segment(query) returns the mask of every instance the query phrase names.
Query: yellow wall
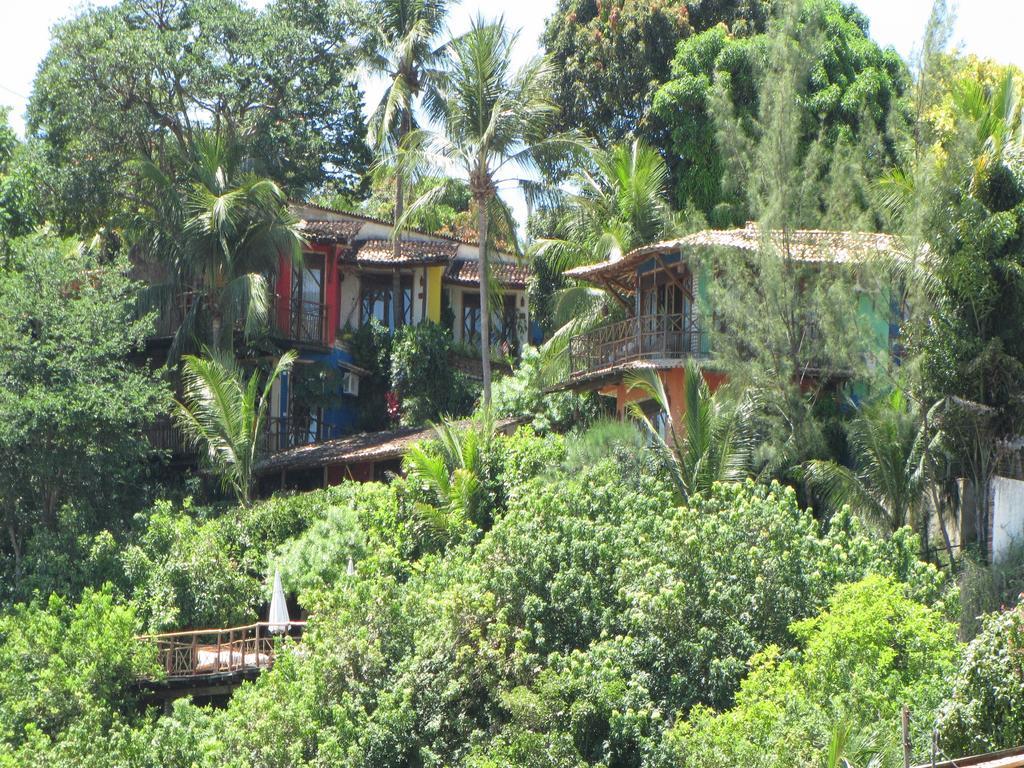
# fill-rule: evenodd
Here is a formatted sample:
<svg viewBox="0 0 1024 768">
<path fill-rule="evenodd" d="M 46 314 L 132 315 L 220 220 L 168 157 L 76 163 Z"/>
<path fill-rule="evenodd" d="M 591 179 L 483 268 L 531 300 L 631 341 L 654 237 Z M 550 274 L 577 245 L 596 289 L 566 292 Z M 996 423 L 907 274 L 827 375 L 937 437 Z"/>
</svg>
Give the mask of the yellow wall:
<svg viewBox="0 0 1024 768">
<path fill-rule="evenodd" d="M 426 313 L 427 319 L 436 323 L 440 323 L 441 317 L 441 294 L 444 266 L 437 266 L 427 268 L 427 283 L 426 287 L 427 309 Z"/>
</svg>

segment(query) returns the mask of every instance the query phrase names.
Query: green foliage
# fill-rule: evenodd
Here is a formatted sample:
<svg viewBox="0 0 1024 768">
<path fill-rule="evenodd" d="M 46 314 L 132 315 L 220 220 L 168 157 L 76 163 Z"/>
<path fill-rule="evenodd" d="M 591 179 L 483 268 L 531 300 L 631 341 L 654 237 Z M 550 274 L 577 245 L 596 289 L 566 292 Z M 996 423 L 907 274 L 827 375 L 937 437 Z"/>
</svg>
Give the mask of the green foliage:
<svg viewBox="0 0 1024 768">
<path fill-rule="evenodd" d="M 841 466 L 831 461 L 811 461 L 806 467 L 806 478 L 836 508 L 847 504 L 869 522 L 891 532 L 909 524 L 919 531 L 925 522 L 922 518 L 930 479 L 925 458 L 927 434 L 923 432 L 914 405 L 908 402 L 900 391 L 896 390 L 889 397 L 865 406 L 847 428 L 848 440 L 853 456 L 853 468 Z"/>
<path fill-rule="evenodd" d="M 187 307 L 171 347 L 172 360 L 182 348 L 194 348 L 196 343 L 208 345 L 216 352 L 233 350 L 236 329 L 241 326 L 247 339 L 266 332 L 272 303 L 270 278 L 276 275 L 281 257 L 289 258 L 294 268 L 302 267 L 302 241 L 297 221 L 288 209 L 286 195 L 276 182 L 246 170 L 240 144 L 232 137 L 214 132 L 197 134 L 184 154 L 187 158 L 180 179 L 163 173 L 155 161 L 138 162 L 147 202 L 136 215 L 132 235 L 139 253 L 135 256 L 167 281 L 151 285 L 143 296 L 163 310 L 183 304 Z"/>
<path fill-rule="evenodd" d="M 108 585 L 99 591 L 86 590 L 75 605 L 53 595 L 49 600 L 18 605 L 0 617 L 0 742 L 0 761 L 3 751 L 40 739 L 45 743 L 81 721 L 95 720 L 102 726 L 109 726 L 119 714 L 130 714 L 138 702 L 124 689 L 138 674 L 156 674 L 155 660 L 149 647 L 134 641 L 138 625 L 135 610 L 119 602 Z"/>
<path fill-rule="evenodd" d="M 535 347 L 526 346 L 512 374 L 497 381 L 494 386 L 492 410 L 496 418 L 511 417 L 527 417 L 535 430 L 542 434 L 551 431 L 563 432 L 572 427 L 585 424 L 596 416 L 598 405 L 595 395 L 570 392 L 547 392 L 547 384 L 549 377 L 545 371 L 543 355 Z"/>
<path fill-rule="evenodd" d="M 241 562 L 243 551 L 226 521 L 216 519 L 204 521 L 189 510 L 175 510 L 168 502 L 159 502 L 145 519 L 145 527 L 137 541 L 126 548 L 122 556 L 123 567 L 142 621 L 152 631 L 175 631 L 181 629 L 241 625 L 254 621 L 256 608 L 266 597 L 258 576 L 248 571 Z"/>
<path fill-rule="evenodd" d="M 41 155 L 41 145 L 39 141 L 20 142 L 9 124 L 8 109 L 0 107 L 0 247 L 3 239 L 27 235 L 43 221 L 44 189 L 46 171 L 45 162 Z"/>
<path fill-rule="evenodd" d="M 56 171 L 56 219 L 64 230 L 92 233 L 117 214 L 129 213 L 135 187 L 129 162 L 140 157 L 160 161 L 163 172 L 174 175 L 183 156 L 167 150 L 174 146 L 187 151 L 198 128 L 214 126 L 245 140 L 245 154 L 256 159 L 254 172 L 277 179 L 296 195 L 329 182 L 341 189 L 355 189 L 368 158 L 359 91 L 355 82 L 354 5 L 325 0 L 302 3 L 285 0 L 258 12 L 235 0 L 156 2 L 152 0 L 126 0 L 109 7 L 90 9 L 55 26 L 50 50 L 40 67 L 29 104 L 29 133 L 44 138 L 48 159 Z"/>
<path fill-rule="evenodd" d="M 639 128 L 649 103 L 651 89 L 667 78 L 672 53 L 678 41 L 691 33 L 687 9 L 682 3 L 659 0 L 596 2 L 592 0 L 560 0 L 544 31 L 541 42 L 557 68 L 555 94 L 564 127 L 584 130 L 604 142 L 621 139 Z"/>
<path fill-rule="evenodd" d="M 681 208 L 696 207 L 716 226 L 736 225 L 760 211 L 750 206 L 745 182 L 750 177 L 737 169 L 731 182 L 727 161 L 735 148 L 729 143 L 757 135 L 767 93 L 777 86 L 778 73 L 773 71 L 770 37 L 766 33 L 748 37 L 730 34 L 724 27 L 714 27 L 681 42 L 672 63 L 671 76 L 653 97 L 654 132 L 664 143 L 669 158 L 678 158 L 673 165 L 676 204 Z M 893 49 L 882 50 L 867 35 L 867 19 L 856 8 L 831 0 L 799 3 L 799 23 L 785 32 L 805 41 L 808 62 L 801 68 L 799 93 L 793 96 L 794 120 L 789 126 L 802 154 L 821 141 L 831 164 L 834 151 L 836 163 L 846 163 L 853 152 L 869 170 L 861 182 L 859 208 L 867 206 L 868 182 L 881 169 L 878 160 L 893 157 L 892 145 L 874 146 L 886 133 L 891 115 L 902 116 L 901 100 L 909 82 L 905 65 Z M 735 134 L 723 144 L 722 130 Z M 727 127 L 723 124 L 722 113 L 728 113 Z M 784 23 L 777 19 L 773 23 L 777 29 Z M 871 159 L 881 149 L 882 158 Z"/>
<path fill-rule="evenodd" d="M 686 370 L 682 403 L 675 407 L 682 409 L 682 419 L 678 423 L 672 416 L 673 407 L 659 373 L 652 369 L 644 369 L 628 375 L 625 380 L 626 386 L 647 395 L 660 410 L 660 416 L 664 421 L 664 431 L 660 430 L 645 414 L 639 401 L 629 403 L 631 415 L 642 424 L 651 440 L 667 460 L 671 479 L 684 503 L 691 495 L 708 492 L 715 483 L 740 481 L 749 475 L 752 439 L 751 426 L 751 403 L 745 397 L 736 402 L 727 401 L 728 393 L 720 391 L 713 394 L 699 366 L 695 365 Z"/>
<path fill-rule="evenodd" d="M 829 600 L 827 609 L 815 616 L 792 624 L 799 647 L 789 655 L 772 646 L 751 659 L 751 671 L 740 687 L 734 708 L 719 714 L 703 706 L 692 711 L 688 720 L 679 722 L 668 737 L 668 764 L 791 766 L 822 766 L 830 739 L 837 728 L 844 730 L 844 742 L 854 735 L 861 737 L 860 755 L 847 754 L 855 763 L 873 753 L 893 762 L 899 748 L 899 714 L 902 703 L 912 703 L 916 715 L 912 730 L 914 754 L 921 759 L 930 751 L 930 724 L 925 713 L 932 713 L 946 691 L 956 660 L 955 626 L 936 611 L 906 596 L 904 586 L 879 576 L 873 576 L 839 588 Z"/>
<path fill-rule="evenodd" d="M 391 388 L 392 354 L 392 337 L 387 327 L 380 323 L 375 317 L 347 336 L 347 342 L 356 365 L 369 371 L 369 375 L 362 379 L 357 404 L 357 430 L 378 431 L 386 428 L 390 421 L 385 397 Z"/>
<path fill-rule="evenodd" d="M 1022 629 L 1020 609 L 993 612 L 984 617 L 981 632 L 968 646 L 952 682 L 952 689 L 940 712 L 938 727 L 942 749 L 950 754 L 965 755 L 997 750 L 1019 745 L 1024 737 L 1024 694 L 1020 682 L 1024 669 L 1021 655 Z"/>
<path fill-rule="evenodd" d="M 185 357 L 183 375 L 184 403 L 176 403 L 175 418 L 186 439 L 197 448 L 221 481 L 223 487 L 232 491 L 240 503 L 247 506 L 250 502 L 255 478 L 255 466 L 264 449 L 261 445 L 273 385 L 283 373 L 290 370 L 299 353 L 290 349 L 281 356 L 265 379 L 261 371 L 256 370 L 245 379 L 233 359 Z"/>
<path fill-rule="evenodd" d="M 391 348 L 391 384 L 401 399 L 403 424 L 418 425 L 443 417 L 460 417 L 470 414 L 476 397 L 475 387 L 469 377 L 451 366 L 452 338 L 450 330 L 436 323 L 426 322 L 414 325 L 403 326 L 396 335 Z"/>
<path fill-rule="evenodd" d="M 149 450 L 141 430 L 159 408 L 165 393 L 151 372 L 131 361 L 151 326 L 147 319 L 137 320 L 134 314 L 135 284 L 127 278 L 125 262 L 101 263 L 94 254 L 75 243 L 40 234 L 12 241 L 12 252 L 0 274 L 0 481 L 0 504 L 7 533 L 3 546 L 13 561 L 13 583 L 18 585 L 25 536 L 40 528 L 55 531 L 61 506 L 74 503 L 79 513 L 87 513 L 89 529 L 128 518 L 141 499 L 138 486 Z"/>
</svg>

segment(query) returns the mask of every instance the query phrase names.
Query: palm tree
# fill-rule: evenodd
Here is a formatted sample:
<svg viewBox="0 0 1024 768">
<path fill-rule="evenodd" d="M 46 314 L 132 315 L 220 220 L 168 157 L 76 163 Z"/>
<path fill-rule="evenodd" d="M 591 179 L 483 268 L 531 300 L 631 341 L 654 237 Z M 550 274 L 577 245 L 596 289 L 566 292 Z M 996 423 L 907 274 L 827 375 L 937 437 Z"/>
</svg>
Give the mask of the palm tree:
<svg viewBox="0 0 1024 768">
<path fill-rule="evenodd" d="M 919 523 L 929 488 L 929 477 L 927 456 L 928 442 L 926 430 L 922 428 L 914 410 L 899 390 L 895 390 L 889 397 L 864 408 L 859 416 L 850 423 L 847 433 L 854 464 L 852 469 L 831 461 L 814 460 L 804 466 L 804 478 L 835 508 L 847 505 L 865 520 L 892 532 L 906 525 Z"/>
<path fill-rule="evenodd" d="M 568 137 L 550 133 L 558 110 L 553 101 L 553 70 L 547 58 L 535 58 L 514 72 L 509 59 L 517 35 L 510 34 L 502 19 L 489 24 L 477 17 L 466 34 L 448 43 L 446 66 L 437 86 L 437 97 L 429 99 L 426 105 L 437 130 L 415 130 L 406 137 L 399 164 L 408 169 L 426 168 L 435 173 L 446 175 L 454 171 L 468 180 L 476 216 L 479 258 L 483 387 L 485 407 L 491 400 L 489 261 L 493 218 L 511 221 L 511 214 L 499 195 L 502 188 L 513 183 L 534 196 L 543 185 L 506 173 L 515 168 L 522 175 L 543 165 L 547 152 L 567 145 Z M 432 205 L 432 193 L 425 194 L 406 211 L 406 217 L 419 207 Z"/>
<path fill-rule="evenodd" d="M 669 172 L 664 160 L 656 150 L 640 139 L 606 148 L 590 148 L 587 166 L 571 178 L 567 187 L 573 190 L 564 197 L 559 225 L 560 236 L 538 239 L 533 250 L 535 255 L 548 261 L 556 273 L 579 266 L 617 259 L 635 247 L 683 234 L 686 223 L 672 211 L 667 195 Z M 570 337 L 583 332 L 620 309 L 606 291 L 589 286 L 571 286 L 555 293 L 555 322 L 560 326 L 545 345 L 545 359 L 550 362 L 562 359 Z"/>
<path fill-rule="evenodd" d="M 212 356 L 208 358 L 185 356 L 183 373 L 184 401 L 175 403 L 175 418 L 187 441 L 201 450 L 226 489 L 232 490 L 241 504 L 248 506 L 251 500 L 254 467 L 260 455 L 262 434 L 274 382 L 286 371 L 290 370 L 298 354 L 292 350 L 282 355 L 260 389 L 261 372 L 255 371 L 245 380 L 232 358 Z"/>
<path fill-rule="evenodd" d="M 413 109 L 417 99 L 437 78 L 437 67 L 442 57 L 443 49 L 434 47 L 436 38 L 440 34 L 447 12 L 447 0 L 372 0 L 369 16 L 374 24 L 368 64 L 371 70 L 388 78 L 389 83 L 370 120 L 370 138 L 377 151 L 383 156 L 392 155 L 415 126 Z M 404 180 L 399 172 L 396 178 L 394 221 L 398 222 L 404 213 Z M 392 302 L 393 325 L 397 330 L 401 316 L 397 299 Z M 396 261 L 399 257 L 401 244 L 396 225 L 393 247 Z M 400 295 L 400 288 L 396 285 L 395 296 Z"/>
<path fill-rule="evenodd" d="M 417 502 L 414 507 L 420 523 L 421 535 L 451 540 L 470 522 L 488 523 L 479 519 L 483 500 L 483 462 L 495 432 L 493 420 L 486 411 L 471 426 L 462 429 L 447 420 L 431 425 L 436 436 L 432 442 L 415 444 L 403 457 L 403 468 L 409 480 L 428 496 L 434 499 L 435 503 Z"/>
<path fill-rule="evenodd" d="M 196 340 L 207 343 L 215 352 L 232 350 L 235 326 L 243 322 L 247 338 L 265 329 L 270 303 L 269 277 L 277 272 L 279 255 L 288 254 L 297 269 L 302 265 L 302 240 L 295 217 L 288 211 L 286 194 L 274 181 L 243 171 L 236 144 L 219 134 L 208 133 L 197 136 L 188 179 L 180 183 L 161 171 L 153 161 L 141 161 L 138 166 L 151 188 L 151 199 L 141 214 L 139 244 L 160 263 L 169 278 L 166 284 L 156 286 L 150 293 L 164 302 L 186 296 L 189 300 L 171 350 L 173 356 Z"/>
<path fill-rule="evenodd" d="M 626 376 L 625 383 L 628 389 L 636 389 L 650 397 L 662 412 L 665 429 L 659 430 L 645 414 L 639 401 L 630 402 L 629 411 L 645 427 L 656 447 L 668 460 L 672 480 L 684 503 L 694 494 L 707 492 L 715 482 L 738 482 L 748 476 L 751 458 L 752 436 L 752 403 L 746 396 L 738 403 L 728 402 L 722 393 L 712 394 L 699 365 L 686 369 L 682 424 L 674 424 L 671 405 L 660 376 L 653 369 L 643 369 Z"/>
</svg>

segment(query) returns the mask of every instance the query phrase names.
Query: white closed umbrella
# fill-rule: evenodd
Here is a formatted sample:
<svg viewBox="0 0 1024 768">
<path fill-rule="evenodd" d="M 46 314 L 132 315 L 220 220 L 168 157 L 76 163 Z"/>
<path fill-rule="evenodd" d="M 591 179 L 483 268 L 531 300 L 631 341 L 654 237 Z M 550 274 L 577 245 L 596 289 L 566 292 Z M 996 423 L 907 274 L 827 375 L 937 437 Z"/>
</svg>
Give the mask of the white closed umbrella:
<svg viewBox="0 0 1024 768">
<path fill-rule="evenodd" d="M 279 570 L 275 568 L 273 590 L 268 619 L 268 629 L 271 634 L 282 634 L 287 631 L 290 624 L 290 620 Z"/>
</svg>

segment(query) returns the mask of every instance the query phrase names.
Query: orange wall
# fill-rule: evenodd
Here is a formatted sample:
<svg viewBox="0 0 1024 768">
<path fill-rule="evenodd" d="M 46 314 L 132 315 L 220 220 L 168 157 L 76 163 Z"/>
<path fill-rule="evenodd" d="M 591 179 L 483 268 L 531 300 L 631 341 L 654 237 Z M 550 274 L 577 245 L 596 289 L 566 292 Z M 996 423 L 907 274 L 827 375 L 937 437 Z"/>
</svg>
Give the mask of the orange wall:
<svg viewBox="0 0 1024 768">
<path fill-rule="evenodd" d="M 685 395 L 684 397 L 686 369 L 681 367 L 657 371 L 669 399 L 672 421 L 678 424 L 685 411 Z M 629 403 L 648 399 L 645 393 L 640 390 L 627 387 L 622 381 L 601 390 L 602 394 L 616 396 L 616 413 L 620 419 L 624 417 Z M 703 375 L 713 393 L 728 379 L 725 373 L 704 370 Z"/>
</svg>

